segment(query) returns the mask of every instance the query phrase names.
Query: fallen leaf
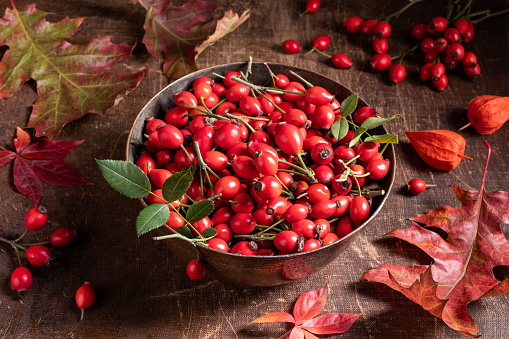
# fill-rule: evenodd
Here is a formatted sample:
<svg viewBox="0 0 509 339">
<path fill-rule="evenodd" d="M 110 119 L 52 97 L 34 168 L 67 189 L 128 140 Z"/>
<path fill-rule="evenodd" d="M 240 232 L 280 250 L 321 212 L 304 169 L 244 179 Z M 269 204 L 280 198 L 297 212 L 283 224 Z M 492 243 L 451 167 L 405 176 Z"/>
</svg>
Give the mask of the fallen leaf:
<svg viewBox="0 0 509 339">
<path fill-rule="evenodd" d="M 151 55 L 158 57 L 162 54 L 164 58 L 163 73 L 167 78 L 178 78 L 197 70 L 196 57 L 205 49 L 241 25 L 249 16 L 249 8 L 240 16 L 229 9 L 221 20 L 215 20 L 212 16 L 217 7 L 214 3 L 200 0 L 191 0 L 179 7 L 171 7 L 172 0 L 131 0 L 131 2 L 141 4 L 147 11 L 144 25 L 145 33 L 143 42 Z"/>
<path fill-rule="evenodd" d="M 467 304 L 483 297 L 509 294 L 509 282 L 506 278 L 502 283 L 493 274 L 493 266 L 509 266 L 509 244 L 501 229 L 501 224 L 509 224 L 509 193 L 501 191 L 488 191 L 484 189 L 486 172 L 491 150 L 487 142 L 488 154 L 480 191 L 471 190 L 467 191 L 451 185 L 463 207 L 457 208 L 446 206 L 428 211 L 428 213 L 411 218 L 413 222 L 410 228 L 391 231 L 388 235 L 404 240 L 420 248 L 435 260 L 429 268 L 381 264 L 383 268 L 366 272 L 362 277 L 367 280 L 381 282 L 400 292 L 442 320 L 453 329 L 467 336 L 477 337 L 480 330 L 467 312 Z M 447 238 L 443 239 L 440 235 L 419 225 L 430 227 L 437 227 L 447 233 Z"/>
<path fill-rule="evenodd" d="M 18 127 L 17 132 L 17 136 L 14 141 L 17 152 L 10 151 L 0 146 L 0 167 L 14 159 L 13 172 L 14 183 L 19 192 L 27 196 L 31 201 L 34 206 L 38 206 L 40 200 L 43 194 L 43 188 L 40 180 L 52 185 L 71 187 L 74 186 L 93 184 L 83 178 L 83 177 L 73 166 L 61 159 L 66 156 L 76 147 L 84 141 L 68 141 L 40 140 L 30 145 L 30 135 Z"/>
<path fill-rule="evenodd" d="M 31 78 L 37 82 L 37 97 L 27 127 L 36 128 L 36 136 L 44 136 L 53 139 L 59 134 L 63 126 L 89 113 L 105 114 L 106 110 L 116 105 L 126 92 L 138 86 L 140 80 L 148 74 L 148 69 L 132 73 L 106 73 L 105 71 L 118 61 L 130 56 L 132 48 L 126 44 L 112 44 L 109 37 L 93 39 L 87 45 L 74 45 L 64 40 L 73 36 L 85 18 L 66 18 L 56 23 L 50 23 L 44 18 L 50 13 L 38 10 L 32 5 L 28 5 L 24 11 L 18 11 L 11 0 L 13 10 L 7 8 L 4 16 L 0 21 L 0 45 L 9 47 L 0 62 L 0 98 L 10 97 L 27 81 Z"/>
<path fill-rule="evenodd" d="M 215 32 L 200 44 L 195 47 L 196 57 L 206 49 L 228 34 L 232 32 L 248 19 L 250 15 L 250 8 L 243 12 L 241 16 L 231 10 L 226 11 L 223 17 L 217 21 L 216 28 Z"/>
<path fill-rule="evenodd" d="M 323 309 L 326 303 L 327 284 L 323 288 L 304 293 L 298 298 L 294 307 L 293 316 L 286 312 L 271 312 L 255 319 L 250 323 L 274 323 L 287 322 L 294 323 L 294 328 L 282 336 L 281 338 L 289 334 L 289 339 L 315 339 L 319 338 L 314 334 L 327 334 L 344 333 L 349 329 L 361 314 L 337 313 L 329 313 L 315 318 Z"/>
</svg>

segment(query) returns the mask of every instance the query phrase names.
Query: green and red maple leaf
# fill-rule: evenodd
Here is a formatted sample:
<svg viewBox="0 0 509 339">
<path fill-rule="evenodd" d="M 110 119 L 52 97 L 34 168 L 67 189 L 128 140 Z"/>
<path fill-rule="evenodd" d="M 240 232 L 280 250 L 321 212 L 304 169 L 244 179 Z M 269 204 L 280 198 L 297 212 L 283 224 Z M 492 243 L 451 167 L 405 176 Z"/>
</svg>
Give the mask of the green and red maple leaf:
<svg viewBox="0 0 509 339">
<path fill-rule="evenodd" d="M 234 30 L 249 18 L 249 8 L 240 16 L 231 10 L 226 11 L 223 17 L 218 20 L 211 18 L 217 7 L 214 3 L 200 0 L 191 0 L 179 7 L 171 7 L 172 0 L 130 0 L 134 3 L 138 3 L 147 10 L 144 26 L 145 34 L 143 40 L 148 52 L 155 57 L 164 56 L 163 74 L 169 78 L 178 78 L 197 70 L 196 57 L 208 47 L 227 34 Z"/>
<path fill-rule="evenodd" d="M 292 330 L 282 336 L 281 338 L 289 334 L 289 339 L 317 339 L 317 334 L 337 334 L 346 332 L 362 314 L 338 313 L 328 313 L 317 317 L 324 309 L 326 301 L 327 284 L 323 288 L 304 293 L 297 299 L 293 311 L 293 315 L 286 312 L 270 312 L 252 321 L 251 324 L 256 323 L 279 323 L 286 322 L 295 324 Z"/>
<path fill-rule="evenodd" d="M 14 159 L 13 172 L 14 183 L 19 192 L 27 196 L 31 201 L 34 206 L 38 206 L 40 200 L 43 194 L 42 181 L 52 185 L 69 187 L 92 184 L 83 178 L 83 176 L 71 165 L 63 160 L 73 149 L 83 143 L 83 140 L 73 141 L 40 140 L 30 145 L 31 138 L 28 133 L 18 127 L 17 132 L 17 136 L 14 140 L 16 152 L 8 150 L 0 145 L 0 167 L 1 167 Z"/>
<path fill-rule="evenodd" d="M 64 125 L 89 113 L 103 114 L 112 107 L 131 89 L 137 87 L 142 78 L 148 74 L 148 69 L 130 73 L 105 72 L 118 61 L 130 56 L 132 48 L 126 44 L 112 44 L 109 37 L 95 38 L 85 45 L 74 45 L 64 40 L 73 36 L 85 18 L 66 18 L 56 23 L 50 23 L 44 18 L 50 13 L 38 10 L 32 5 L 28 5 L 24 11 L 18 11 L 11 0 L 13 10 L 7 8 L 4 17 L 0 19 L 0 46 L 9 46 L 0 63 L 0 99 L 10 97 L 27 81 L 32 78 L 37 82 L 37 90 L 38 96 L 33 108 L 27 127 L 35 128 L 37 137 L 44 136 L 54 140 Z"/>
<path fill-rule="evenodd" d="M 484 190 L 486 170 L 490 152 L 487 142 L 488 155 L 480 192 L 473 190 L 467 191 L 452 185 L 457 198 L 461 203 L 461 208 L 446 206 L 430 211 L 426 214 L 410 218 L 413 222 L 410 228 L 391 231 L 388 235 L 404 240 L 420 248 L 434 259 L 434 263 L 428 266 L 411 266 L 380 264 L 381 268 L 368 271 L 361 277 L 370 281 L 383 283 L 399 292 L 445 322 L 450 327 L 466 336 L 477 337 L 480 330 L 467 312 L 468 303 L 485 297 L 509 294 L 509 279 L 499 281 L 493 274 L 493 266 L 509 266 L 509 243 L 501 229 L 501 225 L 509 223 L 509 192 Z M 439 228 L 448 234 L 444 240 L 439 234 L 419 225 Z"/>
</svg>

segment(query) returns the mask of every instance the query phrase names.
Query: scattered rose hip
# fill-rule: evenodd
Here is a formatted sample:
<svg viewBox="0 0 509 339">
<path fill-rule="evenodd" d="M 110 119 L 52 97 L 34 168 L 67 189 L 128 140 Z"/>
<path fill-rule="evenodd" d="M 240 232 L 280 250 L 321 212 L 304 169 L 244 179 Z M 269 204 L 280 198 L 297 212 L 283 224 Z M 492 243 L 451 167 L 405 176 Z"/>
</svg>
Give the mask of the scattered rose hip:
<svg viewBox="0 0 509 339">
<path fill-rule="evenodd" d="M 221 251 L 246 255 L 261 255 L 268 256 L 310 251 L 335 242 L 365 222 L 370 216 L 370 198 L 385 193 L 376 182 L 387 175 L 392 164 L 382 156 L 386 146 L 398 139 L 395 135 L 365 136 L 365 131 L 373 129 L 398 116 L 386 119 L 374 116 L 377 112 L 364 108 L 357 109 L 357 94 L 352 94 L 341 103 L 327 89 L 313 85 L 296 73 L 274 74 L 266 63 L 273 88 L 248 82 L 251 67 L 249 62 L 247 72 L 228 72 L 213 79 L 205 77 L 196 79 L 189 90 L 174 95 L 176 106 L 168 110 L 164 120 L 152 118 L 146 121 L 145 130 L 146 134 L 145 149 L 139 156 L 136 164 L 147 176 L 146 201 L 148 205 L 140 214 L 149 213 L 152 204 L 155 210 L 166 206 L 167 213 L 161 223 L 153 224 L 148 229 L 142 220 L 149 222 L 150 217 L 137 219 L 138 234 L 142 234 L 163 224 L 179 232 L 154 239 L 181 237 L 194 244 L 199 242 Z M 107 160 L 98 160 L 100 167 L 111 166 L 103 174 L 113 188 L 131 197 L 142 197 L 143 193 L 132 194 L 108 176 L 111 171 L 121 171 L 126 162 Z M 205 262 L 198 257 L 187 264 L 187 274 L 192 279 L 200 279 L 205 273 Z M 207 101 L 217 85 L 226 89 L 215 104 L 207 105 Z M 212 89 L 198 92 L 199 83 L 208 83 Z M 361 126 L 352 127 L 345 120 L 354 117 Z M 156 161 L 158 152 L 166 152 L 165 161 Z M 376 189 L 363 188 L 366 183 L 375 184 Z"/>
<path fill-rule="evenodd" d="M 24 250 L 27 261 L 33 266 L 38 267 L 49 266 L 52 260 L 52 255 L 50 249 L 44 245 L 51 243 L 55 247 L 65 247 L 70 245 L 76 237 L 75 231 L 67 228 L 61 228 L 56 230 L 51 236 L 51 240 L 38 243 L 19 243 L 30 231 L 38 231 L 46 225 L 47 219 L 47 210 L 42 205 L 28 210 L 25 216 L 24 223 L 27 229 L 22 235 L 13 240 L 0 237 L 0 241 L 7 243 L 14 249 L 17 255 L 19 266 L 11 273 L 11 285 L 14 290 L 18 292 L 23 292 L 28 290 L 31 286 L 33 282 L 32 275 L 29 269 L 23 266 L 19 252 Z"/>
<path fill-rule="evenodd" d="M 410 180 L 407 185 L 408 191 L 412 194 L 417 195 L 423 192 L 429 187 L 435 187 L 435 185 L 427 184 L 424 180 L 417 178 L 413 178 L 415 179 Z"/>
<path fill-rule="evenodd" d="M 318 11 L 320 7 L 320 0 L 308 0 L 305 7 L 305 11 L 301 13 L 301 15 L 308 14 L 312 14 Z"/>
<path fill-rule="evenodd" d="M 77 306 L 81 311 L 81 315 L 80 320 L 83 320 L 84 316 L 84 310 L 90 308 L 94 302 L 96 297 L 96 293 L 92 286 L 90 282 L 85 282 L 82 286 L 78 288 L 77 293 L 76 291 L 75 299 Z"/>
</svg>

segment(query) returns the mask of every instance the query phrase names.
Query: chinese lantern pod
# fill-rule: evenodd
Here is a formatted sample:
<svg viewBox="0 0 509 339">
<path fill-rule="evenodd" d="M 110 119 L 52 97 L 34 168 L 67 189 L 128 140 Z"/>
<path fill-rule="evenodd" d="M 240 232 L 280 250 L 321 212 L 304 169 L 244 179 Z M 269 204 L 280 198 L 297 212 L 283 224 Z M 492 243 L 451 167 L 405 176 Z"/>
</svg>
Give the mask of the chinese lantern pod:
<svg viewBox="0 0 509 339">
<path fill-rule="evenodd" d="M 458 134 L 454 132 L 446 130 L 430 130 L 426 131 L 415 132 L 407 131 L 405 132 L 413 146 L 421 158 L 429 165 L 439 170 L 448 171 L 455 169 L 463 157 L 472 160 L 472 158 L 464 155 L 466 142 L 464 138 Z"/>
<path fill-rule="evenodd" d="M 491 134 L 503 126 L 506 121 L 509 120 L 509 97 L 503 97 L 488 95 L 482 95 L 484 96 L 479 96 L 471 100 L 468 106 L 468 114 L 469 124 L 473 126 L 480 134 L 485 135 Z"/>
</svg>

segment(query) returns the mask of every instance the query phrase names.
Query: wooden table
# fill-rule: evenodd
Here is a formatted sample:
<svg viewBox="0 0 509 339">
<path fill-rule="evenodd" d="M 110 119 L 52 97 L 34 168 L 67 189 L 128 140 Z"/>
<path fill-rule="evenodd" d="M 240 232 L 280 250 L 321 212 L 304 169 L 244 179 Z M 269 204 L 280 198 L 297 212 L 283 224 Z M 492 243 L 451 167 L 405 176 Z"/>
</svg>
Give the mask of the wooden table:
<svg viewBox="0 0 509 339">
<path fill-rule="evenodd" d="M 198 68 L 249 59 L 285 63 L 316 71 L 339 81 L 356 92 L 370 104 L 382 108 L 384 117 L 398 113 L 403 115 L 386 126 L 400 137 L 396 183 L 385 208 L 346 252 L 320 273 L 285 286 L 266 288 L 251 288 L 231 286 L 206 278 L 194 282 L 186 277 L 185 264 L 171 257 L 164 244 L 153 241 L 149 235 L 137 238 L 134 223 L 141 208 L 139 202 L 123 197 L 109 187 L 103 179 L 94 158 L 124 159 L 127 136 L 133 120 L 146 102 L 169 82 L 161 73 L 161 60 L 149 56 L 142 42 L 145 10 L 127 1 L 109 0 L 53 0 L 38 2 L 37 9 L 55 13 L 47 19 L 54 21 L 68 17 L 87 17 L 78 33 L 70 40 L 74 43 L 84 43 L 95 37 L 111 35 L 114 42 L 138 43 L 131 58 L 116 65 L 114 70 L 133 71 L 149 65 L 150 73 L 135 90 L 104 116 L 89 115 L 64 127 L 59 140 L 86 140 L 66 159 L 96 185 L 73 188 L 64 188 L 45 185 L 41 203 L 48 208 L 49 222 L 44 229 L 28 236 L 26 240 L 43 241 L 58 227 L 73 227 L 79 232 L 79 242 L 71 248 L 54 250 L 55 264 L 49 268 L 33 268 L 34 284 L 25 296 L 20 297 L 9 286 L 9 277 L 18 262 L 10 246 L 0 244 L 0 337 L 5 338 L 254 338 L 278 337 L 288 329 L 283 324 L 247 325 L 257 317 L 270 311 L 290 311 L 301 293 L 329 285 L 329 292 L 325 312 L 365 313 L 342 338 L 463 338 L 438 319 L 385 285 L 360 281 L 361 275 L 381 262 L 397 264 L 429 264 L 431 259 L 414 247 L 383 235 L 393 229 L 410 227 L 409 217 L 443 205 L 460 205 L 448 185 L 454 184 L 466 189 L 479 189 L 486 153 L 482 140 L 488 140 L 493 149 L 487 180 L 487 189 L 509 190 L 507 171 L 509 164 L 508 125 L 491 135 L 481 136 L 472 127 L 460 132 L 467 140 L 466 152 L 474 161 L 464 161 L 452 172 L 435 171 L 420 159 L 404 134 L 406 130 L 444 129 L 456 131 L 467 122 L 466 108 L 469 101 L 480 94 L 509 95 L 509 15 L 492 18 L 476 25 L 475 39 L 466 46 L 477 54 L 484 76 L 473 81 L 451 72 L 447 89 L 441 93 L 419 79 L 418 70 L 422 63 L 422 53 L 413 53 L 404 61 L 409 73 L 405 81 L 393 87 L 389 83 L 387 73 L 375 74 L 368 69 L 372 43 L 366 37 L 347 35 L 341 25 L 348 16 L 372 18 L 389 14 L 404 5 L 406 1 L 322 1 L 322 8 L 314 15 L 298 16 L 306 1 L 217 1 L 219 8 L 231 7 L 239 13 L 252 4 L 251 18 L 238 29 L 205 51 L 198 59 Z M 0 235 L 13 238 L 24 232 L 23 217 L 32 204 L 14 188 L 11 164 L 0 169 Z M 0 144 L 12 149 L 16 126 L 25 127 L 36 95 L 35 82 L 31 81 L 12 97 L 0 101 Z M 509 338 L 509 296 L 474 301 L 468 309 L 486 338 Z M 414 45 L 408 33 L 414 24 L 445 14 L 444 1 L 427 0 L 391 21 L 393 27 L 389 53 L 396 55 Z M 284 54 L 280 46 L 285 39 L 297 39 L 307 51 L 314 37 L 329 33 L 332 38 L 330 52 L 342 52 L 350 56 L 355 65 L 347 71 L 334 68 L 324 57 L 315 53 L 307 56 Z M 85 281 L 91 281 L 98 294 L 97 300 L 81 322 L 74 298 L 75 291 Z M 416 176 L 438 186 L 418 196 L 408 196 L 404 185 Z M 475 10 L 490 8 L 495 11 L 509 7 L 509 0 L 475 2 Z M 509 268 L 495 269 L 499 279 L 509 276 Z M 34 1 L 19 1 L 15 3 L 20 10 Z M 1 0 L 1 7 L 11 6 L 7 0 Z"/>
</svg>

